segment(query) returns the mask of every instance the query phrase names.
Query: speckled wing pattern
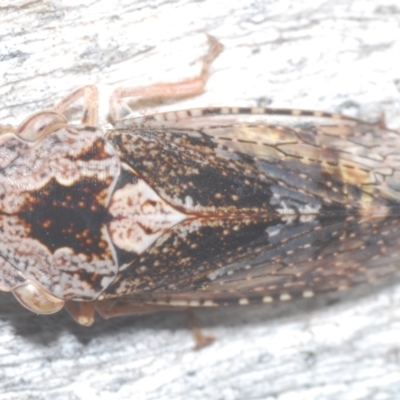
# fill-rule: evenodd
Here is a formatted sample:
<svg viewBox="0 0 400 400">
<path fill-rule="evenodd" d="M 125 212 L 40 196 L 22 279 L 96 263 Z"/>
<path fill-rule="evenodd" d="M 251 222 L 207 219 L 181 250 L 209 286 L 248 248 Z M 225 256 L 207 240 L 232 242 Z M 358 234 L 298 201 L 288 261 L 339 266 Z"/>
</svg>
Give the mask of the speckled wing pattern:
<svg viewBox="0 0 400 400">
<path fill-rule="evenodd" d="M 132 303 L 159 306 L 210 306 L 259 302 L 267 303 L 348 289 L 353 286 L 372 282 L 396 273 L 399 268 L 400 137 L 398 133 L 339 115 L 307 111 L 260 109 L 225 109 L 196 110 L 165 114 L 120 122 L 106 136 L 121 156 L 121 160 L 169 204 L 187 217 L 160 235 L 143 253 L 134 255 L 119 270 L 114 281 L 104 290 L 99 299 L 126 298 Z"/>
<path fill-rule="evenodd" d="M 118 121 L 109 131 L 94 127 L 69 125 L 63 115 L 51 110 L 33 115 L 15 131 L 0 135 L 0 290 L 11 292 L 28 309 L 43 314 L 56 312 L 64 306 L 80 324 L 91 325 L 95 308 L 103 317 L 175 307 L 201 307 L 236 304 L 265 303 L 312 297 L 317 294 L 339 291 L 394 275 L 398 270 L 399 255 L 400 147 L 398 133 L 339 115 L 319 112 L 257 108 L 217 108 L 189 110 Z"/>
</svg>

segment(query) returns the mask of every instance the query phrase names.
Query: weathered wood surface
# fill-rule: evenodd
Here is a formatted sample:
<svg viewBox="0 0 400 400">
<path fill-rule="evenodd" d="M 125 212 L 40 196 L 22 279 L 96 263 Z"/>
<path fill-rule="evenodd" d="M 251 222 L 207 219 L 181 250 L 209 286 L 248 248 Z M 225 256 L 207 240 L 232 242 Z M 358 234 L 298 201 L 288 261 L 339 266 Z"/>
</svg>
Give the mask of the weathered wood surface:
<svg viewBox="0 0 400 400">
<path fill-rule="evenodd" d="M 400 128 L 400 8 L 396 1 L 356 0 L 323 1 L 269 0 L 255 2 L 178 0 L 166 2 L 154 0 L 82 3 L 73 1 L 17 1 L 2 1 L 0 8 L 0 122 L 15 124 L 32 112 L 48 107 L 75 88 L 89 83 L 98 84 L 102 92 L 102 121 L 106 120 L 108 94 L 113 87 L 176 80 L 196 74 L 200 65 L 198 61 L 206 50 L 205 31 L 215 36 L 225 45 L 225 50 L 214 65 L 205 95 L 166 107 L 172 109 L 206 106 L 232 105 L 307 108 L 338 111 L 368 119 L 376 119 L 383 110 L 390 127 Z M 218 336 L 215 343 L 200 351 L 193 351 L 194 343 L 184 314 L 167 314 L 100 321 L 91 329 L 79 327 L 64 313 L 47 317 L 36 316 L 24 310 L 7 294 L 0 295 L 0 399 L 196 399 L 396 399 L 400 392 L 400 287 L 393 286 L 359 296 L 353 296 L 334 305 L 324 306 L 324 301 L 274 308 L 260 307 L 205 311 L 197 314 L 204 331 Z"/>
</svg>

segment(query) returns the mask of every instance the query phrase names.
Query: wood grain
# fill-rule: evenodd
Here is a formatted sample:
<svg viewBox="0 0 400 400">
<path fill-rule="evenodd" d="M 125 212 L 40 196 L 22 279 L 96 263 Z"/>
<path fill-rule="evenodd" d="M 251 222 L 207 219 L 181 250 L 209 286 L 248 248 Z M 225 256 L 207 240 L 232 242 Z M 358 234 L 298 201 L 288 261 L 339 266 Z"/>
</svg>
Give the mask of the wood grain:
<svg viewBox="0 0 400 400">
<path fill-rule="evenodd" d="M 82 5 L 80 1 L 3 1 L 0 10 L 0 122 L 17 124 L 30 113 L 47 108 L 75 88 L 87 84 L 99 84 L 102 96 L 101 120 L 106 123 L 108 94 L 115 86 L 136 85 L 177 80 L 197 74 L 207 47 L 205 32 L 211 33 L 225 45 L 225 52 L 214 62 L 206 93 L 178 104 L 157 106 L 156 110 L 228 105 L 306 108 L 334 111 L 373 120 L 384 111 L 389 127 L 400 128 L 399 88 L 400 84 L 400 9 L 394 0 L 352 0 L 300 2 L 296 0 L 243 2 L 239 1 L 152 0 L 108 2 L 104 0 Z M 7 294 L 0 295 L 0 399 L 181 399 L 189 397 L 193 399 L 394 399 L 400 392 L 399 345 L 400 287 L 394 286 L 348 297 L 333 305 L 325 299 L 278 307 L 255 307 L 198 312 L 198 324 L 218 339 L 210 346 L 196 353 L 185 314 L 165 314 L 100 321 L 90 329 L 77 326 L 67 315 L 36 316 L 23 309 Z"/>
</svg>

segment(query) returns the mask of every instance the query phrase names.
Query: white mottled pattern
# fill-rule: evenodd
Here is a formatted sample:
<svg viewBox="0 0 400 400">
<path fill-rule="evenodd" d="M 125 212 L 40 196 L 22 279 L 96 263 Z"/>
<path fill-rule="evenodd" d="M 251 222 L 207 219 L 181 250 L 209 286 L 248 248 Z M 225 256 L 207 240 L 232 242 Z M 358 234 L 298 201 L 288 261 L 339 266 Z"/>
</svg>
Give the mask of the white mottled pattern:
<svg viewBox="0 0 400 400">
<path fill-rule="evenodd" d="M 142 253 L 163 234 L 177 224 L 183 221 L 186 217 L 186 215 L 173 208 L 165 201 L 150 187 L 140 178 L 136 184 L 128 184 L 114 193 L 110 203 L 109 212 L 114 218 L 109 225 L 109 230 L 112 241 L 119 248 L 129 252 Z"/>
</svg>

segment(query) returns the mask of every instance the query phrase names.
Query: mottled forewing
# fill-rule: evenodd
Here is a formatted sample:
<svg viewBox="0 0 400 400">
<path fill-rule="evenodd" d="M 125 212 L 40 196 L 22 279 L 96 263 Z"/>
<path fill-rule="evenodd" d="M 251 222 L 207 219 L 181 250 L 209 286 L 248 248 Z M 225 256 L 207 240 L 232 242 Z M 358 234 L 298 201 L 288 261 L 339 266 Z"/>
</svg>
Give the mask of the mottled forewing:
<svg viewBox="0 0 400 400">
<path fill-rule="evenodd" d="M 299 116 L 285 112 L 268 115 L 223 116 L 216 114 L 171 123 L 148 121 L 135 129 L 114 131 L 108 135 L 127 163 L 168 201 L 187 212 L 198 213 L 198 217 L 173 228 L 119 275 L 104 297 L 132 295 L 141 301 L 179 305 L 190 304 L 245 302 L 256 299 L 267 302 L 294 297 L 310 297 L 317 293 L 343 290 L 355 285 L 371 282 L 397 272 L 398 246 L 398 176 L 399 134 L 354 120 L 326 115 Z"/>
</svg>

